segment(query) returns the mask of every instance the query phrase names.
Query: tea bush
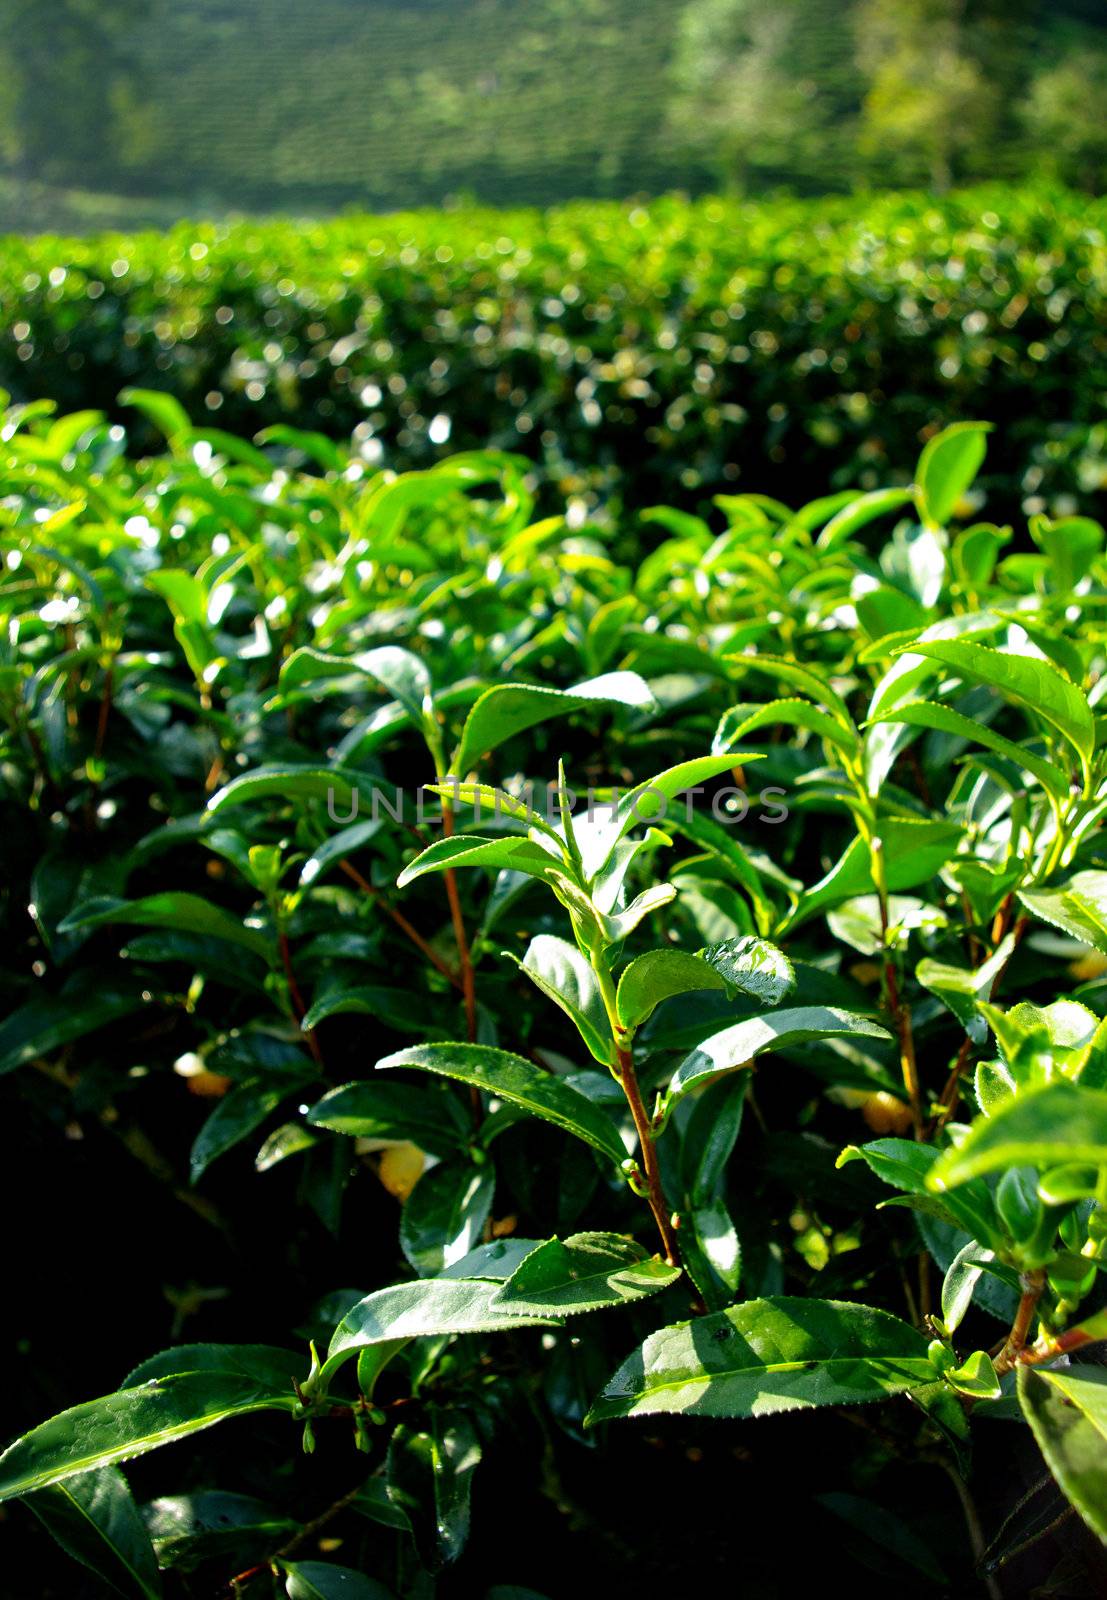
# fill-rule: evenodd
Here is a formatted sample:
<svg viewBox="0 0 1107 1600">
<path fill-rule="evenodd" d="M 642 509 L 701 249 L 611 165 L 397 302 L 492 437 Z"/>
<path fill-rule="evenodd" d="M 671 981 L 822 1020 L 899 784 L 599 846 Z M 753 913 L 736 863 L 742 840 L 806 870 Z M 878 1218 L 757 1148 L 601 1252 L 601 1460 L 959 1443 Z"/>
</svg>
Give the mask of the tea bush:
<svg viewBox="0 0 1107 1600">
<path fill-rule="evenodd" d="M 829 488 L 903 481 L 926 436 L 947 421 L 987 415 L 999 429 L 988 467 L 993 514 L 1066 510 L 1064 497 L 1100 489 L 1105 479 L 1102 391 L 1107 283 L 1106 202 L 1059 190 L 994 188 L 938 200 L 917 193 L 860 199 L 573 204 L 549 213 L 476 210 L 302 224 L 183 225 L 162 236 L 6 239 L 0 252 L 0 381 L 18 399 L 53 398 L 62 409 L 112 409 L 124 383 L 174 392 L 194 421 L 248 434 L 280 423 L 354 436 L 367 463 L 421 468 L 458 449 L 493 447 L 522 452 L 541 465 L 551 510 L 569 499 L 688 504 L 734 488 L 811 498 Z"/>
<path fill-rule="evenodd" d="M 280 1279 L 279 1302 L 250 1286 L 223 1285 L 246 1343 L 181 1337 L 226 1315 L 182 1290 L 170 1346 L 122 1370 L 140 1328 L 62 1288 L 39 1321 L 59 1331 L 68 1366 L 0 1461 L 0 1496 L 22 1499 L 68 1553 L 126 1595 L 470 1593 L 508 1571 L 502 1526 L 479 1491 L 501 1452 L 567 1512 L 590 1445 L 635 1478 L 608 1473 L 602 1503 L 617 1517 L 616 1478 L 676 1569 L 721 1536 L 763 1543 L 763 1529 L 676 1511 L 655 1467 L 620 1454 L 626 1418 L 666 1426 L 695 1456 L 700 1418 L 740 1450 L 747 1419 L 825 1407 L 836 1434 L 819 1511 L 907 1593 L 998 1591 L 1065 1511 L 1012 1504 L 1009 1439 L 1035 1440 L 1074 1526 L 1107 1540 L 1107 1378 L 1079 1358 L 1106 1333 L 1102 1204 L 1107 1171 L 1107 869 L 1103 737 L 1105 534 L 1090 518 L 1031 518 L 1027 539 L 971 513 L 988 428 L 956 424 L 930 439 L 907 486 L 839 491 L 795 508 L 759 493 L 720 496 L 710 518 L 653 507 L 641 515 L 655 546 L 635 564 L 594 524 L 535 517 L 524 461 L 490 451 L 456 455 L 421 473 L 375 473 L 322 434 L 274 429 L 263 447 L 194 427 L 170 397 L 128 397 L 167 436 L 167 454 L 131 460 L 120 427 L 89 411 L 56 418 L 44 403 L 6 412 L 2 806 L 9 861 L 0 1064 L 26 1141 L 45 1153 L 40 1189 L 75 1131 L 103 1131 L 204 1225 L 245 1232 Z M 132 1275 L 171 1270 L 133 1218 L 106 1219 L 88 1194 L 78 1233 L 91 1227 Z M 810 1416 L 765 1424 L 796 1472 Z M 163 1154 L 182 1127 L 192 1140 L 188 1176 Z M 120 1467 L 171 1441 L 191 1440 L 154 1464 Z M 532 1550 L 530 1584 L 556 1556 Z"/>
</svg>

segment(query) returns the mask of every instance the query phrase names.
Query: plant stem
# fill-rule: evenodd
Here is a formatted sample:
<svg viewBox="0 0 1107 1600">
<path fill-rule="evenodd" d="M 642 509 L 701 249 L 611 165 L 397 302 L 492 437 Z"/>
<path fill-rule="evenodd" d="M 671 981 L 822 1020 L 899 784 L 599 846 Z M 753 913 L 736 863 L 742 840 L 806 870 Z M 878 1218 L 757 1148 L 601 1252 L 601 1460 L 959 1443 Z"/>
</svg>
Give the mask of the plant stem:
<svg viewBox="0 0 1107 1600">
<path fill-rule="evenodd" d="M 292 1007 L 298 1023 L 302 1024 L 307 1008 L 295 977 L 287 933 L 282 927 L 278 932 L 278 943 Z M 305 1036 L 312 1056 L 318 1068 L 323 1069 L 322 1053 L 314 1029 L 306 1029 Z"/>
<path fill-rule="evenodd" d="M 933 1138 L 942 1130 L 952 1114 L 957 1101 L 960 1081 L 968 1063 L 972 1048 L 972 1038 L 966 1033 L 957 1056 L 939 1100 L 940 1110 L 930 1126 L 928 1137 Z"/>
<path fill-rule="evenodd" d="M 979 1570 L 986 1551 L 986 1543 L 975 1503 L 966 1484 L 954 1465 L 943 1457 L 936 1457 L 937 1463 L 950 1479 L 954 1487 L 961 1505 L 975 1565 Z M 1002 1600 L 1001 1591 L 994 1577 L 987 1574 L 983 1577 L 984 1586 L 991 1600 Z"/>
<path fill-rule="evenodd" d="M 900 1058 L 903 1080 L 909 1097 L 915 1138 L 921 1141 L 925 1136 L 922 1112 L 922 1097 L 915 1053 L 910 1013 L 903 1004 L 899 994 L 893 959 L 885 950 L 884 975 L 887 999 L 899 1039 Z"/>
<path fill-rule="evenodd" d="M 353 1502 L 361 1492 L 365 1484 L 360 1479 L 356 1485 L 303 1527 L 284 1545 L 273 1555 L 272 1561 L 285 1558 L 291 1555 Z"/>
<path fill-rule="evenodd" d="M 444 874 L 445 884 L 458 954 L 462 991 L 464 1000 L 468 1038 L 470 1042 L 475 1042 L 477 1034 L 475 988 L 475 976 L 463 918 L 455 871 L 447 869 Z M 443 800 L 443 834 L 447 839 L 454 834 L 454 812 L 448 801 Z"/>
<path fill-rule="evenodd" d="M 971 1037 L 966 1033 L 955 1062 L 939 1100 L 940 1109 L 929 1130 L 928 1137 L 932 1138 L 940 1132 L 951 1117 L 956 1106 L 960 1081 L 968 1062 L 972 1047 Z M 993 948 L 997 948 L 1006 936 L 1010 923 L 1014 902 L 1013 895 L 1008 894 L 993 921 L 992 936 Z M 1008 959 L 995 975 L 989 988 L 988 1001 L 994 1003 L 1015 948 Z M 1013 928 L 1014 946 L 1018 945 L 1028 924 L 1027 916 L 1020 916 Z"/>
<path fill-rule="evenodd" d="M 678 1246 L 663 1191 L 653 1129 L 641 1097 L 631 1050 L 617 1046 L 620 1082 L 629 1105 L 639 1140 L 648 1191 L 648 1200 L 663 1243 L 665 1258 L 669 1264 L 675 1266 L 679 1264 Z"/>
<path fill-rule="evenodd" d="M 679 1249 L 670 1213 L 664 1195 L 656 1149 L 654 1128 L 643 1101 L 633 1060 L 633 1050 L 626 1030 L 619 1024 L 615 1003 L 614 987 L 610 970 L 602 956 L 593 953 L 592 965 L 598 979 L 607 1014 L 617 1061 L 617 1077 L 628 1103 L 638 1138 L 647 1189 L 647 1199 L 661 1238 L 665 1259 L 671 1266 L 679 1265 Z"/>
<path fill-rule="evenodd" d="M 1045 1284 L 1045 1272 L 1038 1268 L 1033 1272 L 1023 1274 L 1020 1279 L 1022 1293 L 1013 1323 L 1002 1351 L 995 1364 L 997 1374 L 1001 1376 L 1015 1366 L 1022 1358 L 1029 1336 L 1031 1324 Z"/>
<path fill-rule="evenodd" d="M 381 891 L 369 882 L 346 858 L 339 861 L 340 870 L 364 892 L 379 904 L 381 908 L 433 966 L 457 988 L 461 988 L 461 980 L 401 912 L 388 901 Z"/>
<path fill-rule="evenodd" d="M 243 1586 L 253 1579 L 273 1570 L 276 1562 L 292 1555 L 306 1542 L 326 1526 L 355 1500 L 364 1486 L 360 1481 L 356 1486 L 334 1502 L 321 1513 L 306 1524 L 265 1562 L 242 1571 L 230 1579 L 226 1590 L 237 1596 L 241 1591 Z"/>
<path fill-rule="evenodd" d="M 1088 1344 L 1099 1342 L 1100 1335 L 1090 1334 L 1083 1328 L 1077 1327 L 1049 1337 L 1045 1341 L 1039 1340 L 1032 1348 L 1023 1350 L 1018 1357 L 1020 1364 L 1035 1365 L 1081 1348 Z"/>
<path fill-rule="evenodd" d="M 871 834 L 868 838 L 871 873 L 877 892 L 880 919 L 884 985 L 887 1002 L 898 1035 L 901 1070 L 910 1103 L 915 1139 L 922 1141 L 925 1136 L 922 1108 L 922 1096 L 914 1045 L 910 1011 L 903 1003 L 899 992 L 894 959 L 888 942 L 889 924 L 889 899 L 882 841 Z"/>
<path fill-rule="evenodd" d="M 99 709 L 93 751 L 94 760 L 99 763 L 102 759 L 105 745 L 107 728 L 113 705 L 115 657 L 113 654 L 106 662 L 103 689 Z"/>
</svg>

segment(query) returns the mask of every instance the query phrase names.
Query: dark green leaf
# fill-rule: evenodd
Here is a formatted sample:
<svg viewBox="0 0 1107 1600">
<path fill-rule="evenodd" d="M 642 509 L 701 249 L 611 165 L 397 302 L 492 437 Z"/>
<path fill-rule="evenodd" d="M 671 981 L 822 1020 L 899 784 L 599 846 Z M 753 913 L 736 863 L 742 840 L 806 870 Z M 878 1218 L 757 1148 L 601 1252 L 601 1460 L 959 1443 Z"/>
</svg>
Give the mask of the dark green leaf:
<svg viewBox="0 0 1107 1600">
<path fill-rule="evenodd" d="M 285 1577 L 285 1593 L 289 1600 L 393 1600 L 392 1594 L 385 1586 L 353 1569 L 317 1561 L 291 1562 L 281 1559 L 280 1568 Z"/>
<path fill-rule="evenodd" d="M 1099 1538 L 1107 1544 L 1107 1374 L 1100 1369 L 1046 1370 L 1023 1366 L 1018 1370 L 1018 1392 L 1021 1405 L 1047 1463 L 1064 1494 Z"/>
<path fill-rule="evenodd" d="M 467 1120 L 453 1093 L 439 1086 L 368 1080 L 333 1089 L 306 1113 L 309 1124 L 359 1138 L 409 1141 L 430 1153 L 451 1158 L 466 1147 L 469 1131 Z"/>
<path fill-rule="evenodd" d="M 1063 1081 L 1017 1095 L 999 1106 L 991 1116 L 975 1120 L 967 1137 L 943 1153 L 928 1176 L 928 1188 L 940 1194 L 980 1175 L 1002 1169 L 1021 1166 L 1048 1167 L 1080 1162 L 1107 1167 L 1107 1092 L 1088 1089 Z"/>
<path fill-rule="evenodd" d="M 481 1167 L 462 1164 L 441 1163 L 422 1174 L 404 1205 L 400 1231 L 400 1242 L 405 1256 L 421 1277 L 433 1277 L 468 1255 L 478 1243 L 491 1208 L 495 1183 L 495 1171 L 489 1162 Z"/>
<path fill-rule="evenodd" d="M 902 1392 L 933 1380 L 926 1339 L 909 1325 L 883 1311 L 849 1303 L 780 1297 L 755 1300 L 657 1332 L 614 1374 L 588 1416 L 591 1423 L 619 1417 L 667 1412 L 723 1417 L 752 1417 L 817 1406 L 858 1404 Z"/>
<path fill-rule="evenodd" d="M 117 1468 L 108 1466 L 84 1473 L 28 1495 L 27 1504 L 63 1549 L 122 1595 L 159 1600 L 163 1590 L 153 1547 L 124 1476 Z"/>
<path fill-rule="evenodd" d="M 454 1078 L 516 1105 L 582 1139 L 620 1165 L 626 1153 L 614 1124 L 607 1114 L 577 1090 L 523 1058 L 493 1047 L 469 1044 L 429 1044 L 399 1051 L 377 1062 L 378 1070 L 399 1067 L 412 1067 Z"/>
<path fill-rule="evenodd" d="M 678 1098 L 701 1081 L 722 1072 L 746 1066 L 757 1056 L 765 1052 L 784 1050 L 809 1041 L 834 1037 L 889 1038 L 887 1031 L 867 1018 L 837 1008 L 812 1006 L 780 1011 L 744 1020 L 708 1038 L 679 1065 L 670 1084 L 670 1097 Z"/>
<path fill-rule="evenodd" d="M 89 901 L 75 909 L 59 926 L 60 931 L 71 932 L 109 924 L 120 924 L 168 928 L 218 938 L 243 947 L 267 960 L 271 959 L 270 942 L 263 933 L 244 924 L 240 918 L 200 897 L 186 892 L 162 892 L 133 901 L 102 899 Z"/>
<path fill-rule="evenodd" d="M 282 1392 L 265 1379 L 231 1371 L 182 1371 L 73 1407 L 27 1433 L 0 1456 L 0 1499 L 21 1495 L 99 1467 L 129 1459 L 224 1420 L 262 1410 L 293 1410 L 297 1402 L 290 1383 Z"/>
<path fill-rule="evenodd" d="M 411 1529 L 422 1564 L 432 1573 L 459 1556 L 468 1538 L 472 1476 L 481 1459 L 481 1445 L 471 1421 L 461 1410 L 433 1410 L 430 1430 L 420 1432 L 401 1424 L 393 1434 L 388 1453 L 388 1495 L 393 1506 L 402 1511 Z"/>
<path fill-rule="evenodd" d="M 564 1240 L 550 1239 L 533 1250 L 505 1283 L 498 1303 L 505 1308 L 534 1315 L 560 1317 L 616 1305 L 648 1296 L 673 1283 L 680 1275 L 678 1268 L 670 1266 L 621 1235 L 606 1233 L 579 1233 Z"/>
</svg>

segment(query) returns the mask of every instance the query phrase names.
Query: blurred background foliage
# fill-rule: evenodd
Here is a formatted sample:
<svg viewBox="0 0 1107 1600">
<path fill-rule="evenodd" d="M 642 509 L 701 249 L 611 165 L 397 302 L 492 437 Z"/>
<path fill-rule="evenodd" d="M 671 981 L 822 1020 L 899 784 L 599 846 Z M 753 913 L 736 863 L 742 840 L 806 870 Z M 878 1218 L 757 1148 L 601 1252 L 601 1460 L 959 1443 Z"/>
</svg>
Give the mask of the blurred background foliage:
<svg viewBox="0 0 1107 1600">
<path fill-rule="evenodd" d="M 737 186 L 823 193 L 876 185 L 927 185 L 1045 174 L 1088 189 L 1101 188 L 1107 157 L 1107 125 L 1095 112 L 1107 87 L 1107 15 L 1100 0 L 420 0 L 51 0 L 5 0 L 0 25 L 0 224 L 9 229 L 154 224 L 187 214 L 294 209 L 317 215 L 350 206 L 384 210 L 436 204 L 460 195 L 497 205 L 546 205 L 569 199 Z"/>
<path fill-rule="evenodd" d="M 992 185 L 937 198 L 922 192 L 856 197 L 578 202 L 544 212 L 479 209 L 324 221 L 181 224 L 166 234 L 8 238 L 0 251 L 0 384 L 19 399 L 51 399 L 65 412 L 92 406 L 119 418 L 118 394 L 128 383 L 175 393 L 195 422 L 247 436 L 281 422 L 351 437 L 366 466 L 423 467 L 460 448 L 508 448 L 532 459 L 545 504 L 569 503 L 582 516 L 599 503 L 705 505 L 711 494 L 753 488 L 794 500 L 848 485 L 871 487 L 907 472 L 925 437 L 950 420 L 987 416 L 998 424 L 985 482 L 992 514 L 1008 519 L 1042 510 L 1062 515 L 1107 486 L 1107 427 L 1101 378 L 1107 362 L 1107 201 L 1058 187 Z"/>
</svg>

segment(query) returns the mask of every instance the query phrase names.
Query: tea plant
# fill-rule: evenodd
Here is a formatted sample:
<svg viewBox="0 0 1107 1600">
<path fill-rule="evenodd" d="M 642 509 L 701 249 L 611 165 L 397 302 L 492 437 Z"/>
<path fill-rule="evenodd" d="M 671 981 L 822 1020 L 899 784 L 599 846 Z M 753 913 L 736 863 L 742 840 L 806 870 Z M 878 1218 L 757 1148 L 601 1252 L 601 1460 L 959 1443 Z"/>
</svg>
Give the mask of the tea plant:
<svg viewBox="0 0 1107 1600">
<path fill-rule="evenodd" d="M 4 430 L 4 809 L 16 879 L 4 902 L 14 1011 L 0 1028 L 0 1065 L 42 1080 L 24 1115 L 95 1118 L 200 1212 L 213 1163 L 300 1172 L 292 1219 L 338 1236 L 358 1277 L 366 1258 L 341 1229 L 356 1190 L 382 1185 L 403 1203 L 378 1286 L 301 1301 L 298 1336 L 258 1319 L 250 1344 L 173 1342 L 105 1394 L 31 1427 L 0 1456 L 0 1495 L 25 1501 L 68 1552 L 125 1593 L 347 1595 L 417 1592 L 464 1553 L 474 1473 L 531 1414 L 579 1446 L 624 1419 L 665 1413 L 730 1420 L 887 1401 L 882 1448 L 953 1478 L 981 1582 L 991 1586 L 1029 1541 L 1023 1523 L 982 1531 L 971 1451 L 975 1423 L 1024 1421 L 1074 1512 L 1107 1542 L 1102 1456 L 1107 1386 L 1081 1352 L 1107 1334 L 1102 1284 L 1107 1123 L 1107 871 L 1099 835 L 1107 778 L 1102 721 L 1104 535 L 1088 517 L 1032 518 L 1028 539 L 960 516 L 985 455 L 987 427 L 961 423 L 929 439 L 909 487 L 836 493 L 795 510 L 758 494 L 720 498 L 721 531 L 684 511 L 647 512 L 632 565 L 605 529 L 538 520 L 524 462 L 489 452 L 457 456 L 424 473 L 373 476 L 325 437 L 282 430 L 258 446 L 193 426 L 166 395 L 128 395 L 169 437 L 168 456 L 129 461 L 122 430 L 93 413 L 55 419 L 45 405 L 9 409 Z M 197 1441 L 185 1493 L 136 1502 L 119 1463 L 244 1415 L 272 1453 L 266 1482 L 224 1479 L 217 1454 Z M 173 1070 L 216 1102 L 194 1133 L 187 1189 L 156 1147 L 151 1093 Z M 329 1559 L 323 1534 L 363 1519 L 380 1535 L 357 1567 Z M 909 1514 L 883 1532 L 886 1559 L 933 1574 Z"/>
</svg>

